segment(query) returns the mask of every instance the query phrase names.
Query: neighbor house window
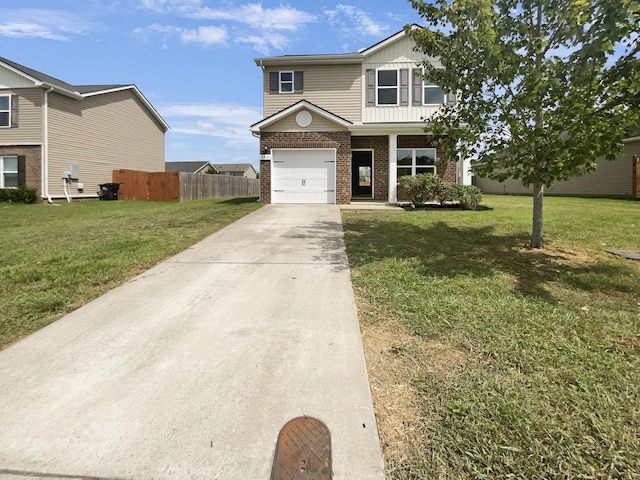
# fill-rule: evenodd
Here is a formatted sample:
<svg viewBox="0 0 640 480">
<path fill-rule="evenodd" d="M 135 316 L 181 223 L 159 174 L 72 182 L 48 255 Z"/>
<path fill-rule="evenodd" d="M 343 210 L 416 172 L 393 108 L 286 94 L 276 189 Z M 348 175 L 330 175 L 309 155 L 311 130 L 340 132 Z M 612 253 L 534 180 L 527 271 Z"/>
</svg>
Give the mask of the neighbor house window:
<svg viewBox="0 0 640 480">
<path fill-rule="evenodd" d="M 18 187 L 18 156 L 0 156 L 0 188 L 14 188 Z"/>
<path fill-rule="evenodd" d="M 424 82 L 424 88 L 423 99 L 424 105 L 440 105 L 445 103 L 445 96 L 443 90 L 438 86 L 430 82 L 425 77 Z"/>
<path fill-rule="evenodd" d="M 377 70 L 377 105 L 398 105 L 398 70 Z"/>
<path fill-rule="evenodd" d="M 436 173 L 436 167 L 435 163 L 436 159 L 436 150 L 433 148 L 428 148 L 424 149 L 397 149 L 397 177 L 410 176 L 425 173 Z"/>
<path fill-rule="evenodd" d="M 0 95 L 0 127 L 11 127 L 11 95 Z"/>
</svg>

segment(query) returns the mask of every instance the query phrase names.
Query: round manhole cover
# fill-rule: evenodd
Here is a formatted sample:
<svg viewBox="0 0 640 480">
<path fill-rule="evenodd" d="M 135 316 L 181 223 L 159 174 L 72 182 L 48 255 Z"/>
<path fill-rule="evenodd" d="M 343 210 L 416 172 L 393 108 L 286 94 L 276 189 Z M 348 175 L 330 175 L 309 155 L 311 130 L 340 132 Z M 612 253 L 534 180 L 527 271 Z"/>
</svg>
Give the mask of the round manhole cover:
<svg viewBox="0 0 640 480">
<path fill-rule="evenodd" d="M 279 433 L 272 471 L 271 480 L 332 480 L 331 450 L 331 440 L 329 430 L 324 423 L 317 419 L 310 417 L 297 417 L 285 424 Z"/>
</svg>

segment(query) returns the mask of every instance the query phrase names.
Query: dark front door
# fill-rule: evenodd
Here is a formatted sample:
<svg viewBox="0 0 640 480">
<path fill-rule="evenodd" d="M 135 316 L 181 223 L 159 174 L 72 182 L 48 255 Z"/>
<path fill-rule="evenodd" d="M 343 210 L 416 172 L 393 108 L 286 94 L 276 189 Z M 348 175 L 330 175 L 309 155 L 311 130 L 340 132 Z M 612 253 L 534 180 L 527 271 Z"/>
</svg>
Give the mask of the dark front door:
<svg viewBox="0 0 640 480">
<path fill-rule="evenodd" d="M 352 198 L 373 198 L 373 151 L 352 151 Z"/>
</svg>

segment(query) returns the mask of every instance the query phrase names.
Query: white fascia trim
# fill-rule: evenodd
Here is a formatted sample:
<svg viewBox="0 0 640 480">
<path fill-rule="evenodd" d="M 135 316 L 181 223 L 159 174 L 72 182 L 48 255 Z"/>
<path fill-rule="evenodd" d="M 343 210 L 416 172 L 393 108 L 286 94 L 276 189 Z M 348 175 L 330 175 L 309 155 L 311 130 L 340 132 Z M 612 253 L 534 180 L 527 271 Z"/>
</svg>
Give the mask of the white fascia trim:
<svg viewBox="0 0 640 480">
<path fill-rule="evenodd" d="M 352 64 L 363 63 L 363 56 L 359 53 L 351 54 L 336 54 L 314 55 L 294 55 L 260 58 L 253 58 L 256 65 L 261 67 L 274 66 L 303 65 L 334 64 Z"/>
<path fill-rule="evenodd" d="M 640 140 L 640 136 L 635 136 L 637 137 L 632 137 L 624 139 L 622 139 L 623 144 L 624 143 L 628 143 Z"/>
<path fill-rule="evenodd" d="M 7 69 L 33 83 L 35 87 L 41 87 L 48 90 L 51 89 L 59 93 L 70 97 L 79 99 L 84 98 L 78 92 L 74 92 L 39 80 L 5 63 L 0 62 L 1 65 Z"/>
<path fill-rule="evenodd" d="M 306 101 L 301 101 L 293 105 L 266 119 L 251 126 L 250 130 L 255 133 L 259 133 L 261 129 L 274 123 L 304 108 L 305 108 L 324 118 L 348 129 L 352 124 L 348 121 L 330 114 L 324 110 Z"/>
<path fill-rule="evenodd" d="M 369 56 L 385 48 L 401 39 L 405 38 L 407 36 L 404 30 L 401 31 L 376 44 L 361 51 L 360 53 L 365 57 Z M 421 28 L 418 24 L 414 24 L 410 27 L 413 30 Z"/>
<path fill-rule="evenodd" d="M 157 111 L 140 91 L 135 85 L 126 85 L 126 86 L 86 93 L 80 97 L 82 98 L 86 98 L 94 96 L 122 91 L 127 90 L 132 90 L 145 105 L 167 132 L 171 128 L 164 120 Z"/>
</svg>

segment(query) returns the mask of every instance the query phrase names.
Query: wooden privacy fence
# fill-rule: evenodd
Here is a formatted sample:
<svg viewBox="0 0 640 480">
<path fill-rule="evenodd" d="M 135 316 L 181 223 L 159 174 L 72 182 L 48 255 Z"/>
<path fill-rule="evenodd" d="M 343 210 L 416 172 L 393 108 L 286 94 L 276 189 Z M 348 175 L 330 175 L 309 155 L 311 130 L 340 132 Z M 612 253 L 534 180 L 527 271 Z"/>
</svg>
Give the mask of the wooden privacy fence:
<svg viewBox="0 0 640 480">
<path fill-rule="evenodd" d="M 206 174 L 199 174 L 180 172 L 149 172 L 121 169 L 112 171 L 113 183 L 120 183 L 118 198 L 132 200 L 165 201 L 178 200 L 182 201 L 214 198 L 259 196 L 259 180 L 240 177 Z"/>
</svg>

